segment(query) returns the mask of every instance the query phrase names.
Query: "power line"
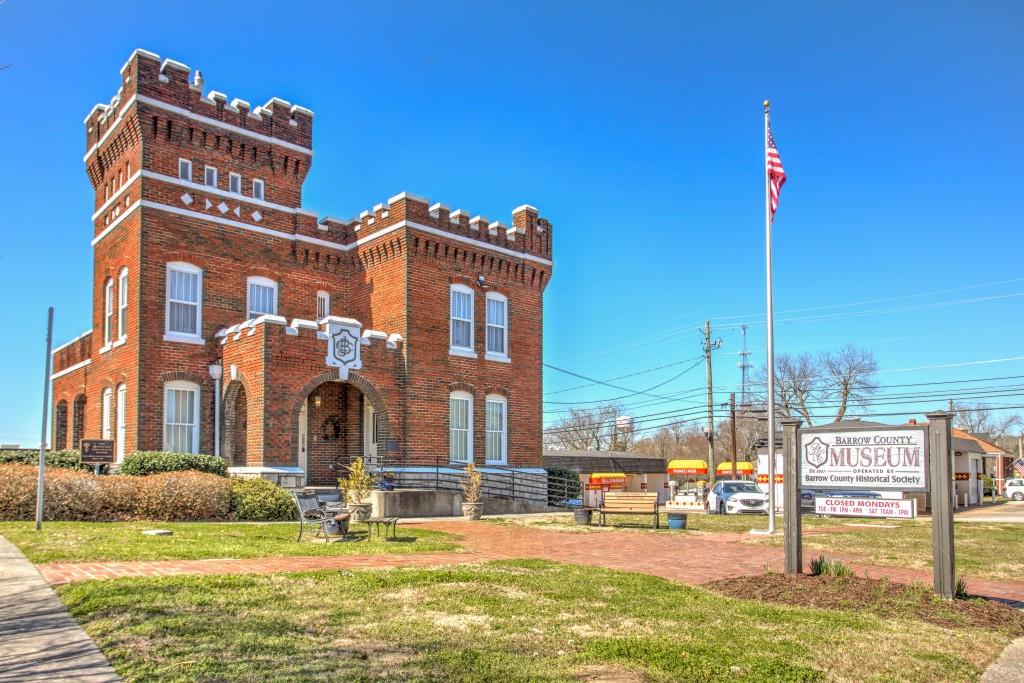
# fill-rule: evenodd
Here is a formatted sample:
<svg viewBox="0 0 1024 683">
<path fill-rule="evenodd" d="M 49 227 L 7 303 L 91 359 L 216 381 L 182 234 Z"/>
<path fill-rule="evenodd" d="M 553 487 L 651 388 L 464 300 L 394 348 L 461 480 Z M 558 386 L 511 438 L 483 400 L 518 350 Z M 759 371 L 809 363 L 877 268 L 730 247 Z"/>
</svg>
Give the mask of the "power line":
<svg viewBox="0 0 1024 683">
<path fill-rule="evenodd" d="M 693 358 L 666 364 L 607 379 L 606 381 L 615 381 L 644 374 L 648 374 L 665 368 L 674 367 L 701 358 L 701 355 Z M 587 384 L 552 391 L 543 393 L 545 396 L 572 391 L 596 385 L 601 382 L 594 381 Z"/>
<path fill-rule="evenodd" d="M 624 396 L 616 398 L 588 401 L 568 402 L 552 401 L 549 403 L 558 404 L 575 404 L 611 402 L 636 395 L 643 395 L 661 399 L 667 398 L 666 397 L 648 393 L 663 386 L 681 377 L 698 365 L 704 357 L 700 357 L 695 363 L 676 375 L 668 379 L 645 390 L 634 391 L 624 387 L 618 386 L 602 380 L 598 380 L 567 370 L 545 363 L 544 366 L 557 371 L 599 384 L 610 387 L 629 392 Z"/>
</svg>

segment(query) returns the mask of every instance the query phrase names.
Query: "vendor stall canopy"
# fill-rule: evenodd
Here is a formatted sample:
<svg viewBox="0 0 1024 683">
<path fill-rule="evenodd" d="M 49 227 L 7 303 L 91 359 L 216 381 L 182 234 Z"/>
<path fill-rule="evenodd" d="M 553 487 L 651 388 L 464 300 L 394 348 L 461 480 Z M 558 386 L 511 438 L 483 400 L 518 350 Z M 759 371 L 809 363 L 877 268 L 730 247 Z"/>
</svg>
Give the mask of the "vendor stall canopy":
<svg viewBox="0 0 1024 683">
<path fill-rule="evenodd" d="M 667 470 L 669 475 L 706 475 L 708 472 L 708 466 L 706 461 L 702 460 L 696 460 L 678 459 L 669 461 Z"/>
<path fill-rule="evenodd" d="M 753 463 L 745 461 L 739 461 L 735 463 L 737 475 L 748 476 L 753 474 L 755 470 Z M 731 475 L 733 470 L 731 461 L 727 461 L 718 464 L 716 471 L 719 476 L 724 474 Z"/>
</svg>

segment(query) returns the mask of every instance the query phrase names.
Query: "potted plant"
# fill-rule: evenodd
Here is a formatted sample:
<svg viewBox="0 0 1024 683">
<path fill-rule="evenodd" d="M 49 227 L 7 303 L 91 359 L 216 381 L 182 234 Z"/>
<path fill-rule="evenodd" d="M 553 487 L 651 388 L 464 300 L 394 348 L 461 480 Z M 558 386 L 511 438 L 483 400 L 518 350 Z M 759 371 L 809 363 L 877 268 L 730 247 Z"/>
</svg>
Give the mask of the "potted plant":
<svg viewBox="0 0 1024 683">
<path fill-rule="evenodd" d="M 366 470 L 363 458 L 355 458 L 347 468 L 349 476 L 339 479 L 339 488 L 354 521 L 361 522 L 370 517 L 372 504 L 369 500 L 373 487 L 374 479 Z"/>
<path fill-rule="evenodd" d="M 465 519 L 470 520 L 477 520 L 481 519 L 483 505 L 481 499 L 481 486 L 482 482 L 481 473 L 475 468 L 474 464 L 470 463 L 465 467 L 465 474 L 462 482 L 463 498 L 462 508 Z"/>
</svg>

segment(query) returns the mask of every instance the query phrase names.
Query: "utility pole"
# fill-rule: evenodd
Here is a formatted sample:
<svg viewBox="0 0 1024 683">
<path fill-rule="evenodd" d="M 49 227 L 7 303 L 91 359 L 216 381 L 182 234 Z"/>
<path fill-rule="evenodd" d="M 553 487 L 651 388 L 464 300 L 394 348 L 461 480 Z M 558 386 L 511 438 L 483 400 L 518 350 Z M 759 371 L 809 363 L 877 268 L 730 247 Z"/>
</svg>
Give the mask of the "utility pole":
<svg viewBox="0 0 1024 683">
<path fill-rule="evenodd" d="M 741 406 L 747 406 L 749 402 L 749 371 L 752 366 L 749 359 L 750 355 L 747 344 L 747 325 L 743 324 L 741 328 L 743 340 L 743 349 L 740 355 L 741 359 L 737 366 L 741 371 L 741 387 L 740 402 Z"/>
<path fill-rule="evenodd" d="M 708 462 L 709 482 L 712 487 L 715 482 L 714 441 L 714 411 L 711 351 L 721 346 L 721 338 L 711 342 L 711 330 L 709 319 L 705 324 L 703 332 L 705 337 L 704 342 L 704 349 L 706 365 L 707 400 L 707 424 L 706 428 L 708 445 Z"/>
<path fill-rule="evenodd" d="M 730 400 L 729 404 L 730 410 L 730 429 L 731 451 L 732 473 L 732 478 L 737 480 L 737 443 L 736 420 L 736 404 L 735 393 L 730 393 Z"/>
</svg>

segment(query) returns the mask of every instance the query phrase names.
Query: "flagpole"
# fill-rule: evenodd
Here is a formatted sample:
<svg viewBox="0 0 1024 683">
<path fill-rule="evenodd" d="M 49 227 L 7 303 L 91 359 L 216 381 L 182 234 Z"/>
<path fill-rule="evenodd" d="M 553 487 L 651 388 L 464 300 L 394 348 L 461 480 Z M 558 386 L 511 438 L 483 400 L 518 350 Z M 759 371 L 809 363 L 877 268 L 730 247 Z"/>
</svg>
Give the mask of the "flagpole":
<svg viewBox="0 0 1024 683">
<path fill-rule="evenodd" d="M 764 153 L 765 169 L 764 173 L 765 193 L 766 266 L 766 326 L 767 348 L 767 414 L 769 501 L 768 520 L 768 534 L 775 533 L 776 513 L 776 504 L 775 413 L 774 380 L 774 345 L 773 310 L 772 238 L 771 193 L 768 163 L 768 151 L 770 104 L 769 99 L 763 102 L 764 110 Z"/>
</svg>

